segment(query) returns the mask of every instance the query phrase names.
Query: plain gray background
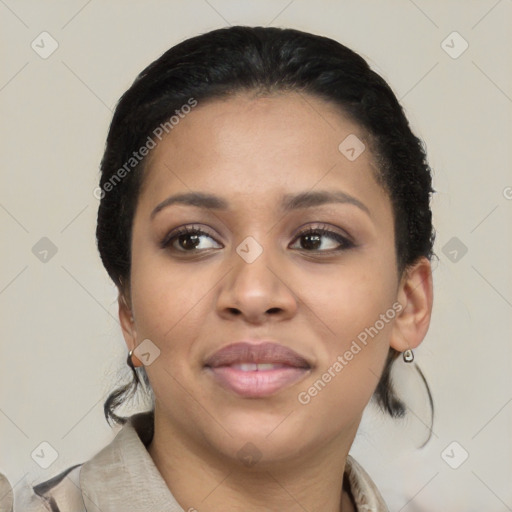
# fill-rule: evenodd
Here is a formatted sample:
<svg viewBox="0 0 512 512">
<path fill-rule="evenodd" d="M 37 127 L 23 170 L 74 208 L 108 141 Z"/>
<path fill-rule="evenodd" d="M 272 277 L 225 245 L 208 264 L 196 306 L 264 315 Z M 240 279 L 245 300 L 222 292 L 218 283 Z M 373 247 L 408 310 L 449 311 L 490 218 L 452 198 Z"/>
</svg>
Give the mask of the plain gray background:
<svg viewBox="0 0 512 512">
<path fill-rule="evenodd" d="M 0 469 L 17 489 L 23 477 L 39 481 L 92 456 L 115 435 L 103 418 L 103 400 L 124 375 L 126 350 L 117 319 L 116 291 L 101 266 L 94 241 L 98 168 L 110 119 L 117 100 L 143 68 L 171 46 L 185 38 L 230 24 L 265 25 L 296 28 L 331 37 L 359 52 L 389 82 L 404 107 L 415 132 L 425 141 L 437 191 L 432 204 L 437 235 L 434 266 L 435 299 L 431 330 L 415 355 L 431 386 L 437 410 L 431 439 L 424 449 L 418 449 L 428 434 L 429 412 L 423 387 L 413 369 L 398 361 L 395 375 L 400 392 L 407 400 L 409 413 L 404 421 L 393 421 L 369 406 L 351 452 L 378 484 L 392 511 L 512 511 L 512 350 L 510 341 L 512 310 L 512 235 L 511 115 L 512 111 L 511 34 L 512 2 L 508 0 L 278 1 L 193 0 L 187 1 L 26 1 L 0 0 L 0 36 L 4 51 L 0 74 L 1 158 L 0 218 L 3 239 L 0 272 L 1 349 L 0 356 Z M 58 458 L 45 470 L 30 455 L 41 452 L 41 442 L 50 443 Z M 48 458 L 53 452 L 43 444 Z"/>
</svg>

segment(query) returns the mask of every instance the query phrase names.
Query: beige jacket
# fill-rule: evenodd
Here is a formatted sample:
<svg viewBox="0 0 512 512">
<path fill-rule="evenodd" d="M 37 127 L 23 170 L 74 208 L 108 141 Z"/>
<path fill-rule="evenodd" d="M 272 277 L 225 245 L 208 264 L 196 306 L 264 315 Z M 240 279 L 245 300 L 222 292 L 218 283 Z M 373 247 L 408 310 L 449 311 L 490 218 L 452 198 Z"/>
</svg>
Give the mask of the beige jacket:
<svg viewBox="0 0 512 512">
<path fill-rule="evenodd" d="M 71 467 L 53 478 L 34 486 L 27 487 L 25 491 L 15 496 L 13 512 L 193 512 L 194 508 L 184 511 L 174 498 L 145 447 L 150 443 L 153 433 L 153 423 L 151 414 L 141 413 L 133 416 L 121 429 L 111 443 L 87 462 Z M 352 457 L 348 456 L 345 472 L 359 512 L 388 512 L 388 509 L 375 485 L 365 471 Z M 8 499 L 7 490 L 4 486 L 5 503 L 0 499 L 0 503 L 7 507 Z M 3 508 L 0 504 L 1 512 L 12 512 L 7 508 Z"/>
</svg>

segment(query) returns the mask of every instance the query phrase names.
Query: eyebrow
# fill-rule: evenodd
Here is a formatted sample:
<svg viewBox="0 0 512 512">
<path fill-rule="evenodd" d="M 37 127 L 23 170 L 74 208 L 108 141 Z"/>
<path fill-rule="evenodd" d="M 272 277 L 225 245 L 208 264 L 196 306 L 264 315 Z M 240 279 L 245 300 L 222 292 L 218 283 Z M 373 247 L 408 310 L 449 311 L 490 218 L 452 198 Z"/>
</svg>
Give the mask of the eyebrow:
<svg viewBox="0 0 512 512">
<path fill-rule="evenodd" d="M 370 210 L 366 205 L 356 198 L 344 192 L 340 191 L 320 190 L 322 191 L 310 191 L 297 194 L 285 194 L 282 200 L 281 207 L 282 211 L 286 213 L 295 210 L 336 203 L 349 204 L 354 205 L 366 213 L 371 216 Z M 153 219 L 158 212 L 174 204 L 182 204 L 206 209 L 229 210 L 229 204 L 227 200 L 216 195 L 199 192 L 189 192 L 170 196 L 156 206 L 149 217 Z"/>
</svg>

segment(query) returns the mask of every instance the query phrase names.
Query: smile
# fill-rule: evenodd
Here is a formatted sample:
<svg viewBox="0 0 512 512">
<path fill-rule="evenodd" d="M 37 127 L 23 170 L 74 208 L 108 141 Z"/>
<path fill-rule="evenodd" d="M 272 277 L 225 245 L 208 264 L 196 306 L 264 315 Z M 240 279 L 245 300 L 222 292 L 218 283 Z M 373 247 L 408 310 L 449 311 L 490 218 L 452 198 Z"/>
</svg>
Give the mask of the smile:
<svg viewBox="0 0 512 512">
<path fill-rule="evenodd" d="M 260 398 L 270 396 L 288 387 L 302 379 L 311 372 L 311 364 L 304 358 L 291 349 L 282 345 L 268 342 L 262 343 L 239 342 L 224 347 L 216 352 L 205 361 L 205 369 L 216 384 L 240 396 L 248 398 Z"/>
</svg>

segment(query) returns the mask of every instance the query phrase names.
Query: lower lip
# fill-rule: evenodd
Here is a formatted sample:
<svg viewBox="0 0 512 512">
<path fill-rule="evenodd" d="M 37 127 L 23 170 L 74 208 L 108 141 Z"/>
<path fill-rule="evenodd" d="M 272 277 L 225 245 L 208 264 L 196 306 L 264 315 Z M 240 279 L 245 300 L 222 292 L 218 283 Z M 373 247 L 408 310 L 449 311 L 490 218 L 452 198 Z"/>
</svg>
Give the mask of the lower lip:
<svg viewBox="0 0 512 512">
<path fill-rule="evenodd" d="M 207 368 L 209 372 L 219 384 L 243 397 L 254 398 L 266 397 L 272 395 L 281 390 L 300 380 L 309 373 L 309 369 L 293 367 L 283 367 L 274 369 L 259 371 L 244 371 L 228 366 L 221 366 L 223 367 Z"/>
</svg>

